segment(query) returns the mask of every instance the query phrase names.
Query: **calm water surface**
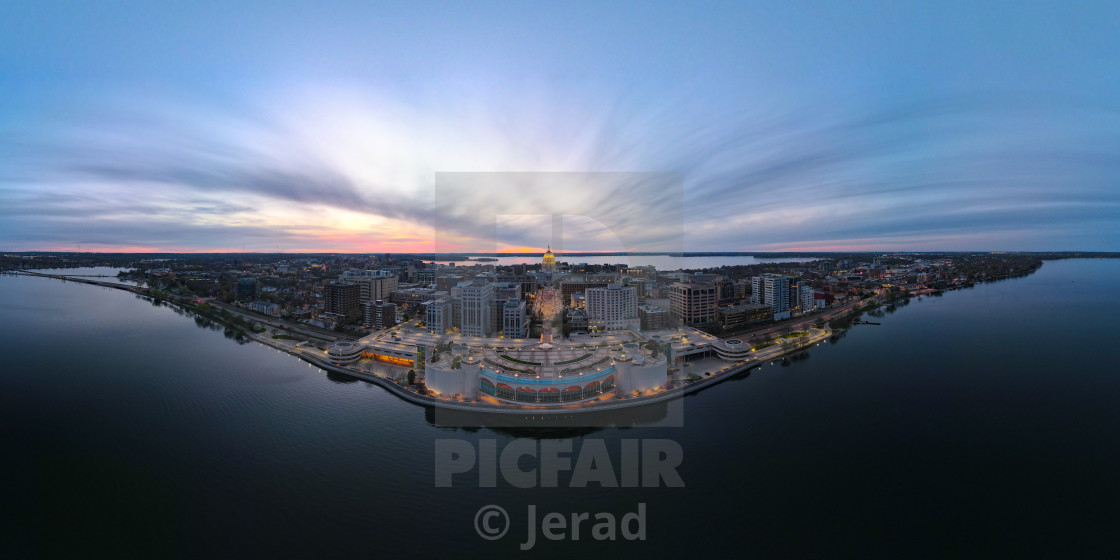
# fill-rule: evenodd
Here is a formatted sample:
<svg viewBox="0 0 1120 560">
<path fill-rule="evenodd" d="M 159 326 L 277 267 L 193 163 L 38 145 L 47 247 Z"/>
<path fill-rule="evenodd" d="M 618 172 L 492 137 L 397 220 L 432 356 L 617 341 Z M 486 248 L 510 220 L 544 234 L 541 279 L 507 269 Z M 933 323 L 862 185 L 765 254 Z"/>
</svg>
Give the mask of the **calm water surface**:
<svg viewBox="0 0 1120 560">
<path fill-rule="evenodd" d="M 655 557 L 747 556 L 752 557 L 1116 557 L 1120 505 L 1120 351 L 1113 322 L 1120 313 L 1120 260 L 1049 261 L 1034 275 L 915 301 L 872 319 L 882 326 L 858 326 L 800 360 L 768 366 L 685 399 L 684 428 L 613 428 L 573 435 L 577 449 L 584 439 L 604 439 L 615 456 L 622 438 L 670 438 L 684 447 L 683 488 L 623 489 L 480 489 L 467 478 L 453 488 L 433 488 L 433 442 L 439 438 L 512 440 L 508 432 L 435 428 L 427 412 L 366 383 L 328 376 L 302 362 L 256 343 L 240 345 L 221 331 L 122 291 L 37 278 L 0 276 L 0 419 L 3 425 L 1 556 L 335 556 L 496 557 L 517 554 L 528 503 L 543 511 L 627 512 L 647 503 L 647 542 L 539 542 L 531 555 L 566 558 L 617 555 Z M 500 542 L 482 541 L 473 528 L 474 513 L 485 504 L 502 504 L 514 517 L 514 529 Z"/>
<path fill-rule="evenodd" d="M 97 280 L 135 285 L 138 283 L 133 281 L 118 279 L 116 274 L 129 270 L 127 269 L 112 267 L 75 267 L 71 268 L 32 269 L 33 271 L 46 274 L 82 277 Z"/>
</svg>

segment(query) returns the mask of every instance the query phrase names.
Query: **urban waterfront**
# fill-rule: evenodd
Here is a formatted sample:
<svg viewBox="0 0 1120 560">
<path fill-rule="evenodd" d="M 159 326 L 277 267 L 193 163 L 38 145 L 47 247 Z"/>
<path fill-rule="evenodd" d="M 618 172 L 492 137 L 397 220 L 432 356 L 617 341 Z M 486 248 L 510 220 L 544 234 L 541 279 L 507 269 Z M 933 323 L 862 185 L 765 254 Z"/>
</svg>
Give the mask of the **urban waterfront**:
<svg viewBox="0 0 1120 560">
<path fill-rule="evenodd" d="M 769 365 L 686 398 L 684 427 L 537 432 L 435 428 L 431 411 L 405 402 L 372 384 L 327 374 L 283 352 L 224 336 L 223 329 L 120 290 L 28 277 L 0 277 L 1 346 L 6 363 L 0 381 L 0 410 L 6 430 L 4 551 L 75 556 L 91 550 L 190 556 L 222 554 L 430 556 L 450 549 L 469 557 L 517 553 L 517 519 L 530 503 L 545 511 L 628 511 L 646 503 L 649 535 L 643 542 L 541 542 L 532 552 L 544 556 L 627 554 L 652 557 L 726 553 L 760 557 L 899 556 L 1015 556 L 1112 551 L 1120 436 L 1118 357 L 1111 320 L 1120 310 L 1118 260 L 1052 260 L 1029 276 L 911 300 L 865 318 L 881 325 L 858 325 L 795 359 Z M 683 447 L 682 488 L 479 488 L 469 475 L 448 489 L 433 485 L 433 442 L 445 438 L 510 440 L 519 437 L 603 439 L 615 459 L 622 439 L 671 438 Z M 498 503 L 514 514 L 515 528 L 503 540 L 480 540 L 471 521 L 477 510 Z"/>
<path fill-rule="evenodd" d="M 605 255 L 588 255 L 572 256 L 559 253 L 555 256 L 558 261 L 573 264 L 587 264 L 596 265 L 623 264 L 633 267 L 652 266 L 662 271 L 668 271 L 711 268 L 722 266 L 749 265 L 767 263 L 810 262 L 818 259 L 814 257 L 799 257 L 795 258 L 779 257 L 758 257 L 747 255 L 702 256 L 698 255 L 679 256 L 663 254 Z M 429 262 L 448 265 L 454 263 L 455 266 L 488 265 L 506 266 L 522 264 L 538 264 L 541 258 L 539 254 L 522 256 L 470 257 L 471 260 L 425 260 Z M 491 258 L 495 260 L 478 260 Z"/>
</svg>

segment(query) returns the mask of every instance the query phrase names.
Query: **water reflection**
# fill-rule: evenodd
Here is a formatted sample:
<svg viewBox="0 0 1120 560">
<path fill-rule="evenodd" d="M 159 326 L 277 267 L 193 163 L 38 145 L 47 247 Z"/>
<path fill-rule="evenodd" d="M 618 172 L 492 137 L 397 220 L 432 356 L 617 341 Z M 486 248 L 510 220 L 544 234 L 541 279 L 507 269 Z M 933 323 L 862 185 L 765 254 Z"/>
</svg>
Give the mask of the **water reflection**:
<svg viewBox="0 0 1120 560">
<path fill-rule="evenodd" d="M 326 375 L 328 380 L 334 383 L 341 384 L 353 384 L 360 381 L 358 378 L 343 374 L 330 371 L 326 371 Z"/>
<path fill-rule="evenodd" d="M 449 430 L 488 428 L 500 433 L 524 437 L 551 439 L 587 435 L 608 428 L 628 429 L 628 428 L 671 424 L 676 426 L 683 417 L 683 403 L 681 397 L 667 401 L 613 410 L 592 410 L 569 414 L 534 414 L 530 411 L 523 414 L 496 413 L 480 411 L 469 411 L 437 406 L 425 406 L 425 418 L 430 425 Z"/>
</svg>

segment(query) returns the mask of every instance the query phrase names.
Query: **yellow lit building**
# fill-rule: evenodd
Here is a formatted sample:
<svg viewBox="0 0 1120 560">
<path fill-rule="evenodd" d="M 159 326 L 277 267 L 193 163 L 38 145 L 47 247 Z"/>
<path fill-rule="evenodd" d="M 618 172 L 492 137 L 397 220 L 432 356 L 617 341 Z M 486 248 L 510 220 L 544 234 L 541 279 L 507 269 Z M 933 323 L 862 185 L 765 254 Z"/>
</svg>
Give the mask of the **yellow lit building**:
<svg viewBox="0 0 1120 560">
<path fill-rule="evenodd" d="M 542 270 L 547 271 L 556 271 L 556 263 L 554 254 L 552 253 L 549 245 L 546 251 L 543 256 L 542 265 Z"/>
</svg>

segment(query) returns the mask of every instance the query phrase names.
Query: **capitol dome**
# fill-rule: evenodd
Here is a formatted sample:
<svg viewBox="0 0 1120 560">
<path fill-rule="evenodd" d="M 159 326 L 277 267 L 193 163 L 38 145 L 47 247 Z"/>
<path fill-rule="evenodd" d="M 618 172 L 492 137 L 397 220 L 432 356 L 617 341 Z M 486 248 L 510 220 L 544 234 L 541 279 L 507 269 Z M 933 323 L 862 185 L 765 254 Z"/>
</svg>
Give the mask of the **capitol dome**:
<svg viewBox="0 0 1120 560">
<path fill-rule="evenodd" d="M 546 251 L 543 256 L 542 265 L 542 270 L 550 271 L 554 271 L 556 268 L 556 263 L 554 254 L 552 253 L 549 245 Z"/>
</svg>

